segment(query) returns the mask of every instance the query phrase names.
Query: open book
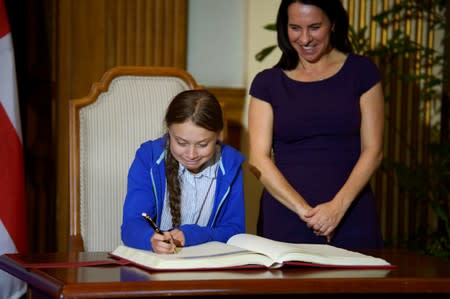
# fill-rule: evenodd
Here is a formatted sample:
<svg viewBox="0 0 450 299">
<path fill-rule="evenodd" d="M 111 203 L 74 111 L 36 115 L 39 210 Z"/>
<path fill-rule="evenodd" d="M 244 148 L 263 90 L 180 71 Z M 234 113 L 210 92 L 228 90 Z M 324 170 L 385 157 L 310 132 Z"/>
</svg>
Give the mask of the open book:
<svg viewBox="0 0 450 299">
<path fill-rule="evenodd" d="M 194 246 L 180 248 L 176 254 L 157 254 L 152 252 L 119 245 L 111 254 L 112 256 L 152 270 L 178 270 L 238 268 L 255 268 L 259 267 L 270 268 L 279 268 L 285 265 L 294 265 L 320 267 L 357 268 L 392 268 L 391 264 L 383 259 L 329 245 L 313 244 L 296 244 L 276 241 L 250 234 L 239 234 L 230 238 L 227 243 L 215 242 L 210 242 Z"/>
</svg>

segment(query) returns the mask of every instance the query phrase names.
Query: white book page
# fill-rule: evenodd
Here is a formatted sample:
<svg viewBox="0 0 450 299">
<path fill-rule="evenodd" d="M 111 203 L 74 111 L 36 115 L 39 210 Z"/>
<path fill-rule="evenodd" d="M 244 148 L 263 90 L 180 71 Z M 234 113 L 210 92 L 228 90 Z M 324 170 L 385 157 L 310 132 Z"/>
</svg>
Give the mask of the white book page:
<svg viewBox="0 0 450 299">
<path fill-rule="evenodd" d="M 239 266 L 252 264 L 261 265 L 269 268 L 272 264 L 272 260 L 263 255 L 248 251 L 244 249 L 218 242 L 209 242 L 199 245 L 180 248 L 177 254 L 157 254 L 150 251 L 140 250 L 121 245 L 112 252 L 112 254 L 143 266 L 154 269 L 186 269 L 209 268 L 223 268 L 235 266 Z"/>
<path fill-rule="evenodd" d="M 306 262 L 310 262 L 322 264 L 337 265 L 360 266 L 387 266 L 391 264 L 380 258 L 375 257 L 333 246 L 320 244 L 292 244 L 298 248 L 298 253 L 293 253 L 287 254 L 284 258 L 287 260 L 296 260 L 300 257 Z"/>
<path fill-rule="evenodd" d="M 240 234 L 232 237 L 227 243 L 236 246 L 249 250 L 260 252 L 265 254 L 272 258 L 275 262 L 280 263 L 287 261 L 294 261 L 307 262 L 328 265 L 363 266 L 367 265 L 380 266 L 391 265 L 382 259 L 328 245 L 318 244 L 300 244 L 281 242 L 272 240 L 258 236 L 249 234 Z"/>
<path fill-rule="evenodd" d="M 238 234 L 233 236 L 228 240 L 227 244 L 231 245 L 252 251 L 259 252 L 264 254 L 271 258 L 275 262 L 282 262 L 285 255 L 290 252 L 298 252 L 298 249 L 295 244 L 276 241 L 255 235 L 249 234 Z"/>
</svg>

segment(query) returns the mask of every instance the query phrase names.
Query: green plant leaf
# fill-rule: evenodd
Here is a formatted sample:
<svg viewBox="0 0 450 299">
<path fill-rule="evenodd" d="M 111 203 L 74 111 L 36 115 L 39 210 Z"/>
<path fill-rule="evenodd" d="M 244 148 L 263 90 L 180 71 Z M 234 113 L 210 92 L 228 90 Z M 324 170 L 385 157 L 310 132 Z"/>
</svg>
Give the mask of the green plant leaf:
<svg viewBox="0 0 450 299">
<path fill-rule="evenodd" d="M 274 46 L 269 46 L 263 49 L 255 55 L 255 59 L 260 62 L 266 58 L 276 47 L 276 45 L 272 45 Z"/>
<path fill-rule="evenodd" d="M 270 23 L 272 24 L 268 24 L 264 26 L 264 29 L 272 31 L 276 31 L 276 24 Z"/>
</svg>

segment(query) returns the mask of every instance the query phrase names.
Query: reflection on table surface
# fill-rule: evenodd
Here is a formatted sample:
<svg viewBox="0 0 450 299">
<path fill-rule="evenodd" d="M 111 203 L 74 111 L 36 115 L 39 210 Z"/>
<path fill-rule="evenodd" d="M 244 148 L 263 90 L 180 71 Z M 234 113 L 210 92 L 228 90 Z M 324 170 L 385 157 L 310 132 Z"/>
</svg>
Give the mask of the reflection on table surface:
<svg viewBox="0 0 450 299">
<path fill-rule="evenodd" d="M 367 270 L 351 269 L 307 269 L 290 271 L 285 269 L 267 270 L 251 270 L 249 269 L 237 271 L 233 270 L 213 271 L 200 271 L 154 272 L 134 267 L 122 267 L 120 270 L 120 281 L 146 281 L 150 280 L 154 281 L 158 280 L 171 281 L 182 280 L 180 281 L 191 280 L 231 280 L 254 279 L 287 279 L 330 278 L 363 278 L 384 277 L 392 270 L 380 269 L 371 269 Z"/>
</svg>

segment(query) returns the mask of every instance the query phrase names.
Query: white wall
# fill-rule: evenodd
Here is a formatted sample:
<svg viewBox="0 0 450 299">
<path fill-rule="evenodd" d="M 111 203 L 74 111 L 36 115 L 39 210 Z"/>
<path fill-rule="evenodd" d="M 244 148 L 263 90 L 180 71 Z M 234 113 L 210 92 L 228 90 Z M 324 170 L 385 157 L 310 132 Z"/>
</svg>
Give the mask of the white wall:
<svg viewBox="0 0 450 299">
<path fill-rule="evenodd" d="M 189 0 L 188 33 L 188 46 L 187 69 L 194 77 L 196 81 L 205 86 L 233 87 L 240 88 L 245 87 L 244 72 L 244 35 L 245 31 L 244 26 L 246 0 Z"/>
<path fill-rule="evenodd" d="M 266 24 L 275 22 L 277 10 L 280 0 L 189 0 L 188 47 L 187 69 L 199 83 L 205 86 L 248 88 L 255 74 L 265 68 L 270 67 L 276 63 L 280 54 L 278 49 L 272 53 L 262 62 L 257 62 L 254 55 L 265 47 L 276 43 L 276 32 L 263 29 Z M 246 206 L 247 226 L 248 232 L 255 233 L 257 217 L 259 209 L 259 199 L 262 189 L 261 185 L 248 170 L 247 164 L 244 164 L 244 179 Z M 245 106 L 241 144 L 241 152 L 248 157 L 247 128 L 247 117 L 248 97 Z"/>
</svg>

